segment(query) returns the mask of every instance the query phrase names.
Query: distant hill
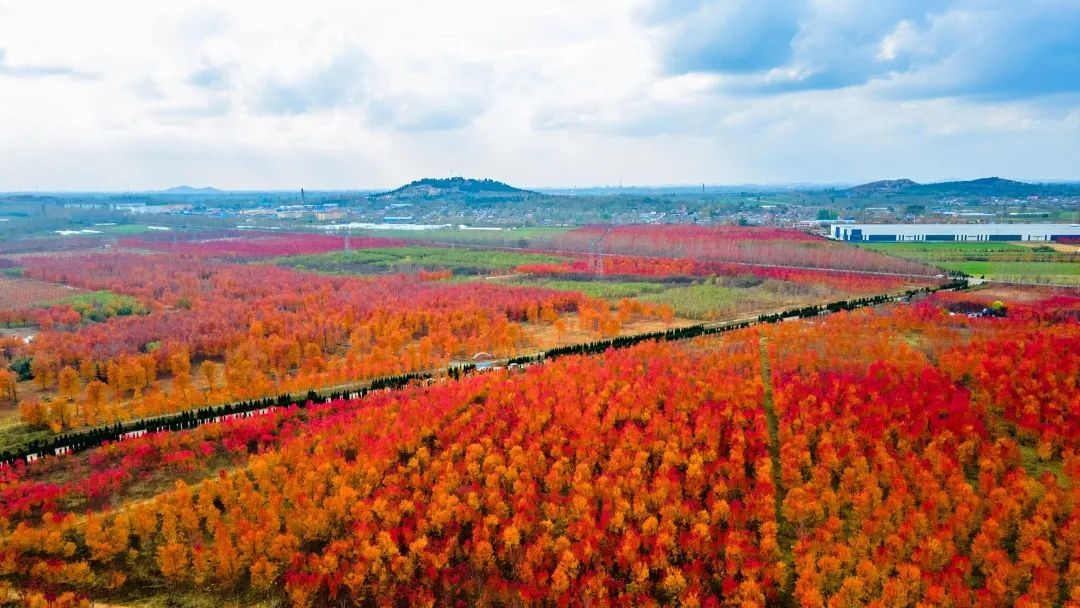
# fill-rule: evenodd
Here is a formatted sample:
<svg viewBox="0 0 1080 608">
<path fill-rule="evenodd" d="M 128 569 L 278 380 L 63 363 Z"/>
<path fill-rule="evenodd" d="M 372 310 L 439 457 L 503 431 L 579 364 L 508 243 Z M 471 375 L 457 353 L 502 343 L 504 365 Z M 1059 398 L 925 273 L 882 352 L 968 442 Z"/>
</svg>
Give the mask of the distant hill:
<svg viewBox="0 0 1080 608">
<path fill-rule="evenodd" d="M 460 177 L 450 178 L 426 178 L 414 181 L 391 191 L 373 195 L 369 198 L 401 200 L 433 200 L 448 199 L 471 200 L 520 200 L 520 199 L 547 196 L 539 193 L 514 187 L 502 182 L 490 179 L 473 179 Z"/>
<path fill-rule="evenodd" d="M 224 191 L 211 187 L 204 187 L 200 188 L 183 185 L 180 186 L 169 188 L 161 192 L 171 194 L 212 194 L 223 193 Z"/>
<path fill-rule="evenodd" d="M 1042 185 L 1022 182 L 996 177 L 989 177 L 966 181 L 957 181 L 920 185 L 916 189 L 932 192 L 939 192 L 944 194 L 955 193 L 974 193 L 992 195 L 998 193 L 1005 195 L 1029 191 L 1034 194 L 1043 189 Z"/>
<path fill-rule="evenodd" d="M 973 180 L 921 184 L 908 179 L 885 180 L 873 182 L 852 187 L 846 192 L 856 196 L 894 195 L 913 196 L 991 196 L 1012 197 L 1045 196 L 1060 194 L 1075 195 L 1080 189 L 1074 184 L 1034 184 L 996 177 L 987 177 Z"/>
<path fill-rule="evenodd" d="M 860 185 L 850 188 L 850 192 L 867 193 L 899 192 L 909 188 L 919 186 L 918 183 L 906 178 L 891 180 L 881 180 Z"/>
</svg>

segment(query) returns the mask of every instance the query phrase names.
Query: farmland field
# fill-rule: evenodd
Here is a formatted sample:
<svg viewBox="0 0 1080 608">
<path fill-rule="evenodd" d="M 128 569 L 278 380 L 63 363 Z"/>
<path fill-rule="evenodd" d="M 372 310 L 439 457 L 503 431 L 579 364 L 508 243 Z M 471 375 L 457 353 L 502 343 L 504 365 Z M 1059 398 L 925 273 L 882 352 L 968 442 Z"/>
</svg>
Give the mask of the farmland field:
<svg viewBox="0 0 1080 608">
<path fill-rule="evenodd" d="M 1075 400 L 1080 361 L 1066 355 L 1080 346 L 1080 297 L 1035 293 L 978 291 L 943 295 L 913 304 L 751 329 L 688 343 L 649 343 L 592 356 L 569 356 L 520 372 L 501 370 L 349 399 L 276 409 L 265 415 L 152 435 L 10 470 L 2 480 L 4 579 L 21 592 L 84 595 L 113 604 L 206 602 L 208 593 L 235 604 L 352 605 L 374 597 L 409 605 L 434 603 L 575 604 L 590 596 L 628 604 L 855 605 L 909 601 L 933 604 L 947 591 L 953 606 L 1053 605 L 1077 588 L 1080 464 Z M 976 309 L 1005 297 L 1005 317 L 974 318 L 949 312 Z M 1014 383 L 1017 366 L 1024 368 L 1025 383 Z"/>
<path fill-rule="evenodd" d="M 32 279 L 6 276 L 0 275 L 0 310 L 13 310 L 46 305 L 59 302 L 81 292 L 80 288 Z"/>
<path fill-rule="evenodd" d="M 959 254 L 1000 253 L 998 252 L 1024 253 L 1028 249 L 1018 244 L 1003 242 L 897 242 L 899 243 L 858 244 L 868 249 L 893 253 L 898 255 L 909 254 L 913 256 L 917 254 L 927 254 L 931 257 L 936 255 Z"/>
<path fill-rule="evenodd" d="M 599 259 L 612 278 L 590 275 L 592 261 L 584 257 L 499 249 L 405 246 L 390 238 L 350 237 L 350 244 L 374 248 L 344 251 L 345 238 L 303 234 L 251 234 L 222 231 L 211 233 L 148 234 L 123 240 L 143 252 L 41 254 L 22 257 L 23 273 L 37 284 L 89 293 L 53 302 L 49 308 L 11 310 L 1 319 L 7 324 L 40 328 L 32 343 L 16 346 L 5 357 L 22 361 L 18 427 L 29 436 L 45 429 L 57 433 L 239 400 L 360 382 L 373 377 L 441 368 L 480 353 L 508 356 L 579 342 L 681 326 L 695 320 L 728 319 L 826 300 L 889 292 L 931 284 L 904 277 L 622 255 Z M 744 231 L 726 236 L 761 243 L 776 235 Z M 499 281 L 465 281 L 473 274 L 496 274 Z M 18 433 L 6 428 L 10 447 L 19 442 Z M 321 252 L 282 257 L 278 254 L 298 251 Z"/>
<path fill-rule="evenodd" d="M 666 284 L 659 282 L 588 279 L 579 280 L 535 278 L 527 277 L 515 279 L 515 284 L 536 286 L 564 291 L 578 291 L 591 297 L 615 300 L 634 297 L 661 292 L 668 288 Z"/>
<path fill-rule="evenodd" d="M 1080 285 L 1080 260 L 1069 262 L 1062 261 L 1048 262 L 969 261 L 955 262 L 940 262 L 941 266 L 949 270 L 963 272 L 972 276 L 1018 282 L 1070 284 Z"/>
<path fill-rule="evenodd" d="M 835 291 L 825 288 L 773 280 L 757 280 L 745 277 L 737 277 L 726 280 L 705 278 L 691 281 L 630 281 L 614 279 L 545 279 L 527 277 L 516 279 L 513 283 L 531 285 L 566 291 L 577 291 L 593 297 L 615 300 L 630 298 L 647 303 L 671 305 L 678 316 L 698 320 L 709 320 L 731 318 L 748 312 L 789 307 L 826 299 L 836 295 Z"/>
<path fill-rule="evenodd" d="M 965 273 L 972 276 L 1016 282 L 1071 284 L 1080 285 L 1080 255 L 1059 250 L 1045 244 L 979 243 L 890 243 L 864 245 L 860 247 L 937 266 L 946 270 Z"/>
<path fill-rule="evenodd" d="M 95 225 L 93 228 L 107 234 L 124 235 L 126 236 L 137 235 L 156 231 L 147 224 L 118 224 L 116 225 Z"/>
<path fill-rule="evenodd" d="M 369 236 L 423 241 L 487 245 L 492 246 L 529 246 L 541 243 L 546 243 L 568 232 L 572 228 L 556 227 L 521 227 L 496 230 L 450 228 L 418 231 L 386 229 L 368 230 L 355 230 L 351 233 Z"/>
<path fill-rule="evenodd" d="M 401 240 L 375 237 L 353 237 L 347 242 L 344 237 L 312 234 L 246 234 L 233 232 L 210 238 L 190 237 L 177 241 L 177 234 L 172 232 L 158 232 L 139 236 L 133 236 L 119 240 L 120 245 L 131 248 L 163 251 L 172 253 L 224 259 L 243 259 L 320 253 L 345 250 L 349 246 L 357 248 L 373 247 L 392 247 L 404 244 Z"/>
<path fill-rule="evenodd" d="M 752 287 L 735 287 L 708 282 L 694 285 L 672 287 L 661 292 L 642 296 L 640 300 L 653 303 L 671 305 L 678 316 L 706 320 L 729 318 L 750 312 L 769 310 L 805 304 L 817 300 L 826 300 L 831 295 L 829 289 L 796 286 L 776 281 L 767 281 Z"/>
<path fill-rule="evenodd" d="M 437 247 L 412 247 L 390 247 L 313 255 L 287 257 L 276 260 L 280 265 L 297 269 L 334 274 L 363 274 L 373 272 L 400 272 L 447 269 L 460 274 L 474 274 L 498 271 L 507 271 L 524 264 L 565 262 L 565 258 L 542 254 L 506 251 Z"/>
<path fill-rule="evenodd" d="M 1080 0 L 887 2 L 700 0 L 486 2 L 90 2 L 0 2 L 0 608 L 1080 608 Z"/>
<path fill-rule="evenodd" d="M 146 235 L 141 252 L 41 254 L 20 259 L 21 279 L 66 291 L 32 320 L 33 341 L 0 335 L 0 451 L 22 451 L 29 441 L 102 437 L 74 453 L 0 465 L 0 591 L 27 603 L 91 599 L 113 605 L 557 605 L 818 606 L 935 604 L 945 589 L 954 606 L 1052 605 L 1077 587 L 1080 486 L 1079 401 L 1080 295 L 1016 287 L 947 292 L 864 310 L 743 328 L 706 336 L 699 321 L 726 320 L 939 284 L 921 275 L 767 265 L 630 252 L 600 256 L 402 245 L 386 238 L 370 249 L 338 251 L 343 242 L 298 235 L 251 238 L 224 234 L 176 241 Z M 754 255 L 785 256 L 813 238 L 769 245 L 779 233 L 719 231 Z M 547 352 L 537 364 L 475 371 L 467 365 Z M 838 248 L 827 255 L 846 263 L 888 267 L 891 262 Z M 630 233 L 654 249 L 671 247 L 671 233 L 646 229 Z M 116 423 L 151 425 L 149 434 L 116 440 Z M 719 243 L 702 255 L 736 251 Z"/>
</svg>

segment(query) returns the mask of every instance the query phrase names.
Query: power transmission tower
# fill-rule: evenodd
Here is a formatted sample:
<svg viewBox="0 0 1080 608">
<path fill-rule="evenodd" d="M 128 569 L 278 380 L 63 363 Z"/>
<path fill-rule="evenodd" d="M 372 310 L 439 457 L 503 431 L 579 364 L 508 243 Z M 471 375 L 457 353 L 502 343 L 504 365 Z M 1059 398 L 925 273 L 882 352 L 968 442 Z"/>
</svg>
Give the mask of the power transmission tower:
<svg viewBox="0 0 1080 608">
<path fill-rule="evenodd" d="M 592 273 L 597 276 L 604 276 L 603 251 L 603 241 L 611 230 L 609 225 L 599 237 L 590 240 L 589 245 L 589 266 Z"/>
</svg>

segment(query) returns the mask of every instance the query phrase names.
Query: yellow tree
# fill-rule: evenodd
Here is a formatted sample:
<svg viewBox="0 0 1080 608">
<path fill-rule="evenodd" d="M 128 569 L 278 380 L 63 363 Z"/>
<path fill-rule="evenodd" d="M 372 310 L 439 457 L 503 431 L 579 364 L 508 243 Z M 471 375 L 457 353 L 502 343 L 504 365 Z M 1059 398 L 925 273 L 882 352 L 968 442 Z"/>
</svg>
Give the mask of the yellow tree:
<svg viewBox="0 0 1080 608">
<path fill-rule="evenodd" d="M 80 357 L 79 364 L 79 371 L 80 375 L 84 380 L 88 381 L 96 377 L 97 371 L 95 362 L 88 356 Z"/>
<path fill-rule="evenodd" d="M 182 350 L 170 355 L 169 360 L 170 370 L 174 378 L 184 376 L 190 376 L 191 370 L 191 365 L 189 355 L 186 350 Z"/>
<path fill-rule="evenodd" d="M 31 371 L 37 385 L 43 390 L 47 389 L 53 384 L 55 377 L 55 362 L 46 356 L 38 354 L 31 362 Z"/>
<path fill-rule="evenodd" d="M 62 400 L 53 400 L 43 405 L 44 409 L 45 421 L 52 432 L 58 433 L 69 425 L 68 408 L 68 403 Z"/>
<path fill-rule="evenodd" d="M 667 304 L 664 304 L 659 307 L 658 313 L 665 326 L 669 326 L 675 318 L 675 311 L 673 307 Z"/>
<path fill-rule="evenodd" d="M 5 398 L 15 402 L 17 401 L 17 375 L 9 369 L 0 369 L 0 398 Z"/>
<path fill-rule="evenodd" d="M 304 359 L 304 365 L 307 370 L 314 371 L 322 371 L 325 367 L 322 350 L 319 345 L 313 342 L 309 342 L 304 347 L 303 353 Z"/>
<path fill-rule="evenodd" d="M 204 360 L 200 366 L 200 372 L 206 383 L 209 391 L 213 392 L 215 385 L 215 381 L 217 373 L 217 367 L 211 360 Z"/>
<path fill-rule="evenodd" d="M 66 366 L 60 371 L 58 382 L 59 390 L 61 397 L 73 401 L 78 396 L 80 388 L 80 381 L 78 373 L 72 367 Z"/>
<path fill-rule="evenodd" d="M 562 318 L 557 318 L 553 323 L 553 328 L 555 335 L 555 340 L 556 344 L 562 343 L 563 336 L 566 330 L 566 321 Z"/>
<path fill-rule="evenodd" d="M 21 420 L 29 426 L 36 427 L 44 425 L 46 421 L 46 411 L 42 403 L 37 397 L 32 396 L 19 403 L 19 411 Z"/>
<path fill-rule="evenodd" d="M 96 424 L 101 414 L 105 399 L 105 393 L 107 386 L 102 382 L 96 379 L 89 382 L 86 387 L 84 394 L 85 406 L 85 415 L 89 424 Z"/>
</svg>

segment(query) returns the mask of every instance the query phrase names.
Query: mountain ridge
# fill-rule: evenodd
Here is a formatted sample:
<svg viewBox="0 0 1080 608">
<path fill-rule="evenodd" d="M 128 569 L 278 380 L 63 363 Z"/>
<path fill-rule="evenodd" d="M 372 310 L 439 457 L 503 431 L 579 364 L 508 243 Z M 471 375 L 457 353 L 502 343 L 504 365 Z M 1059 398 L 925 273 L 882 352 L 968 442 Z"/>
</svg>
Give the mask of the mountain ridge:
<svg viewBox="0 0 1080 608">
<path fill-rule="evenodd" d="M 160 191 L 163 193 L 170 194 L 211 194 L 224 193 L 225 191 L 209 186 L 203 187 L 195 187 L 184 185 L 176 186 Z"/>
<path fill-rule="evenodd" d="M 1019 197 L 1055 194 L 1064 191 L 1074 191 L 1076 186 L 1068 184 L 1047 184 L 1022 182 L 994 176 L 967 180 L 961 180 L 930 183 L 921 183 L 905 178 L 875 181 L 851 187 L 846 192 L 855 195 L 935 195 L 944 196 L 948 195 L 961 196 L 979 195 L 984 196 L 1008 196 Z"/>
<path fill-rule="evenodd" d="M 488 178 L 478 179 L 458 177 L 448 178 L 424 178 L 416 180 L 392 190 L 372 195 L 370 198 L 383 199 L 436 199 L 462 197 L 469 198 L 493 198 L 516 199 L 547 196 L 535 191 L 520 189 L 500 181 Z"/>
</svg>

